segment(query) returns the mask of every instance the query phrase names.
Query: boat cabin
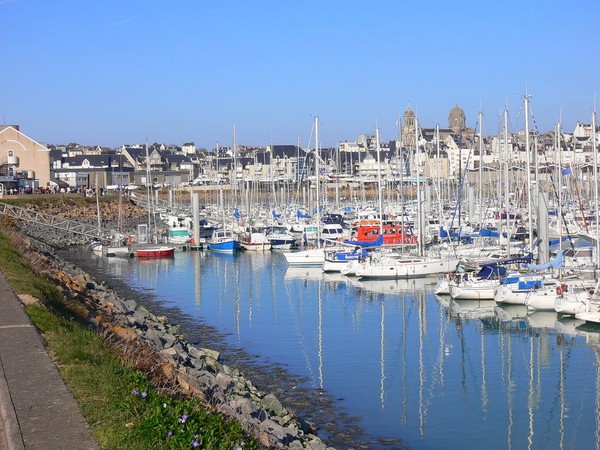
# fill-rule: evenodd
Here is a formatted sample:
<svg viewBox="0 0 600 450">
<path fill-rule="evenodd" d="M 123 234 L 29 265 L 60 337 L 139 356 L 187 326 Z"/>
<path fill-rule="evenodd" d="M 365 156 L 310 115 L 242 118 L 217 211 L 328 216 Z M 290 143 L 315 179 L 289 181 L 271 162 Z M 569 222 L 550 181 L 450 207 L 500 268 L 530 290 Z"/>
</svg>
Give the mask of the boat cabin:
<svg viewBox="0 0 600 450">
<path fill-rule="evenodd" d="M 418 242 L 418 237 L 413 234 L 408 226 L 393 222 L 384 223 L 382 228 L 376 220 L 359 221 L 352 231 L 351 237 L 351 241 L 364 242 L 372 242 L 376 241 L 380 234 L 380 227 L 383 232 L 383 241 L 384 245 L 416 245 Z"/>
</svg>

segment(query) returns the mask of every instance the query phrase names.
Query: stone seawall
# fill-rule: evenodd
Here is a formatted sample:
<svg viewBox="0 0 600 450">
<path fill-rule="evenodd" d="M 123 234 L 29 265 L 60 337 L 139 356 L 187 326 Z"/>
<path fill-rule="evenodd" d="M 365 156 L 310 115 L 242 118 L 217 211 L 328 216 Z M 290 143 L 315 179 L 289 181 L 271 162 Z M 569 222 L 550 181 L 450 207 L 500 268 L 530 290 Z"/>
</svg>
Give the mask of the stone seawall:
<svg viewBox="0 0 600 450">
<path fill-rule="evenodd" d="M 82 313 L 88 325 L 106 336 L 107 340 L 121 350 L 126 358 L 132 360 L 164 389 L 176 394 L 199 397 L 211 409 L 239 421 L 247 433 L 254 436 L 267 448 L 282 448 L 323 450 L 329 448 L 317 437 L 315 427 L 297 417 L 282 405 L 275 395 L 261 392 L 238 370 L 220 363 L 218 351 L 193 346 L 180 335 L 178 326 L 171 325 L 166 317 L 154 315 L 131 299 L 123 300 L 103 283 L 98 283 L 89 275 L 77 267 L 50 255 L 46 274 L 60 286 L 67 298 L 78 307 L 83 307 Z"/>
<path fill-rule="evenodd" d="M 283 448 L 324 450 L 328 448 L 316 434 L 315 427 L 295 415 L 281 404 L 275 395 L 259 391 L 241 372 L 222 363 L 219 352 L 211 349 L 195 347 L 180 334 L 179 327 L 171 324 L 166 316 L 156 316 L 132 299 L 122 299 L 104 283 L 99 283 L 82 269 L 57 257 L 54 249 L 89 242 L 87 238 L 65 234 L 60 230 L 29 222 L 19 222 L 20 231 L 31 238 L 30 249 L 36 252 L 36 268 L 60 287 L 69 303 L 90 326 L 105 336 L 108 342 L 148 375 L 159 388 L 174 395 L 194 396 L 201 399 L 208 408 L 239 421 L 246 432 L 255 437 L 267 448 Z M 96 223 L 95 205 L 73 203 L 67 201 L 51 201 L 32 208 L 63 218 L 69 218 L 88 223 Z M 126 218 L 123 229 L 130 233 L 147 218 L 147 211 L 125 202 Z M 116 228 L 118 213 L 117 202 L 102 203 L 101 217 L 105 226 Z"/>
</svg>

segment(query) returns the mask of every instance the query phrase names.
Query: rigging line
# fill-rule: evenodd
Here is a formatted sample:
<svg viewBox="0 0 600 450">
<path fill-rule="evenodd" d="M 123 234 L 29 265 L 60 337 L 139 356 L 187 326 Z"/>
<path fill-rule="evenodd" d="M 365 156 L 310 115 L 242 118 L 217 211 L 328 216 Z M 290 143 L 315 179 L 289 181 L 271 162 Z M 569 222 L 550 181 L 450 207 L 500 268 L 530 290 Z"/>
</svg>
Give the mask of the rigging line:
<svg viewBox="0 0 600 450">
<path fill-rule="evenodd" d="M 434 192 L 437 199 L 438 213 L 440 220 L 443 216 L 442 205 L 442 201 L 440 192 L 439 183 L 433 181 L 432 183 Z M 426 162 L 431 174 L 432 170 L 431 163 L 431 159 L 427 151 L 425 156 Z M 448 233 L 448 243 L 451 239 L 450 233 Z M 412 226 L 409 225 L 409 230 L 410 228 L 412 232 Z M 439 160 L 437 166 L 439 169 Z"/>
<path fill-rule="evenodd" d="M 550 181 L 555 198 L 557 202 L 561 202 L 562 193 L 558 193 L 558 190 L 554 181 L 553 172 L 550 170 L 549 175 Z M 563 221 L 567 232 L 567 236 L 569 240 L 572 249 L 574 250 L 574 245 L 573 241 L 569 232 L 568 226 L 566 218 L 562 217 L 558 219 Z M 536 118 L 531 111 L 531 115 L 534 125 L 534 136 L 541 137 L 538 128 Z M 546 170 L 548 170 L 550 164 L 546 152 L 542 152 L 542 153 L 546 167 Z M 559 148 L 561 144 L 559 139 L 558 144 Z M 560 173 L 559 176 L 563 176 Z"/>
<path fill-rule="evenodd" d="M 556 201 L 561 203 L 562 199 L 562 193 L 559 193 L 555 183 L 552 170 L 549 174 L 550 183 L 552 188 L 552 192 Z M 564 215 L 558 218 L 559 220 L 559 226 L 562 226 L 561 221 L 564 225 L 567 232 L 567 238 L 570 244 L 571 250 L 575 250 L 574 242 L 569 231 L 568 224 Z M 548 170 L 550 163 L 547 154 L 544 150 L 543 155 L 544 161 L 546 166 L 546 170 Z M 558 147 L 561 145 L 559 140 Z M 563 176 L 560 173 L 559 176 Z"/>
<path fill-rule="evenodd" d="M 454 208 L 453 214 L 448 233 L 452 230 L 455 218 L 461 201 L 462 195 L 462 191 L 465 178 L 466 180 L 467 171 L 466 169 L 468 166 L 473 148 L 476 133 L 478 129 L 479 123 L 480 122 L 476 122 L 476 124 L 474 132 L 470 142 L 470 147 L 465 166 L 465 170 L 463 171 L 459 186 L 459 190 L 457 196 L 457 201 Z M 462 161 L 459 161 L 459 167 L 462 163 Z M 460 229 L 459 232 L 460 235 Z"/>
<path fill-rule="evenodd" d="M 310 147 L 315 130 L 315 125 L 313 120 L 312 122 L 311 131 L 309 137 L 306 147 L 303 149 L 304 153 L 303 160 L 304 160 L 303 169 L 301 173 L 297 173 L 297 177 L 299 182 L 297 183 L 296 196 L 296 201 L 299 202 L 299 197 L 300 189 L 302 182 L 306 181 L 308 167 L 307 166 L 308 158 Z M 297 164 L 297 172 L 301 171 L 299 165 L 299 159 L 296 164 Z"/>
</svg>

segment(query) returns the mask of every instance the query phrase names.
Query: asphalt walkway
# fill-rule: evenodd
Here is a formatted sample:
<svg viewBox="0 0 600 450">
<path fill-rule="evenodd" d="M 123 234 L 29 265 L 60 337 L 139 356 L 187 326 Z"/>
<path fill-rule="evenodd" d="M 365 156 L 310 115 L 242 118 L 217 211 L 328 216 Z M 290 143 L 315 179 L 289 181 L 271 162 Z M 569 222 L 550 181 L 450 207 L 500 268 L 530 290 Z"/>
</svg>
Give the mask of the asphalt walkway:
<svg viewBox="0 0 600 450">
<path fill-rule="evenodd" d="M 41 337 L 27 315 L 21 302 L 8 285 L 4 276 L 0 274 L 0 450 L 22 450 L 53 449 L 85 450 L 98 448 L 86 423 L 71 393 L 66 387 L 55 365 L 51 360 L 45 348 Z"/>
</svg>

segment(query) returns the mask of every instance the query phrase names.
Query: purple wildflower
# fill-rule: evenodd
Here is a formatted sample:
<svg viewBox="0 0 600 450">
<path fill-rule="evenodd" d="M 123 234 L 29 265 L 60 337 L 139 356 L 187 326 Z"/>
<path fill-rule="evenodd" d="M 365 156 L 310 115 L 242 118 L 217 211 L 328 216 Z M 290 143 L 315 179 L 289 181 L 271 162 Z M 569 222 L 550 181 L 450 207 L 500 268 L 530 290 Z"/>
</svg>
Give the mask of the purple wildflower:
<svg viewBox="0 0 600 450">
<path fill-rule="evenodd" d="M 169 437 L 171 437 L 173 435 L 173 431 L 172 430 L 168 430 L 167 435 Z"/>
<path fill-rule="evenodd" d="M 131 394 L 134 395 L 138 395 L 139 393 L 140 392 L 136 389 L 132 389 Z"/>
<path fill-rule="evenodd" d="M 192 446 L 195 448 L 199 447 L 200 445 L 198 441 L 197 440 L 193 440 L 195 441 L 192 441 Z"/>
<path fill-rule="evenodd" d="M 141 397 L 145 398 L 148 395 L 146 391 L 142 391 L 141 393 Z"/>
<path fill-rule="evenodd" d="M 179 420 L 180 423 L 185 423 L 188 417 L 188 415 L 184 414 L 183 414 Z"/>
</svg>

